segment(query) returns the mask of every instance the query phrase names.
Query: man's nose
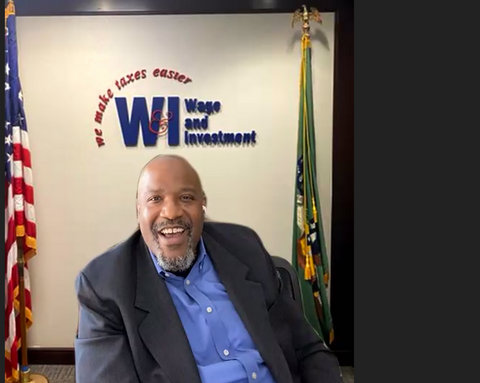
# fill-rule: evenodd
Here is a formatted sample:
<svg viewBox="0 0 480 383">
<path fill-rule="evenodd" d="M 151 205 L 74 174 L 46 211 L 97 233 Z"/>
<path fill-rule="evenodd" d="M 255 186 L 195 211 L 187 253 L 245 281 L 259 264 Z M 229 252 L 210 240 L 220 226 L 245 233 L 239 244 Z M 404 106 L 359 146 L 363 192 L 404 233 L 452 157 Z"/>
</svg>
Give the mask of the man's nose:
<svg viewBox="0 0 480 383">
<path fill-rule="evenodd" d="M 168 198 L 164 200 L 161 211 L 161 216 L 164 218 L 172 220 L 181 217 L 183 213 L 183 211 L 180 205 L 179 201 L 178 201 L 174 199 L 168 199 Z"/>
</svg>

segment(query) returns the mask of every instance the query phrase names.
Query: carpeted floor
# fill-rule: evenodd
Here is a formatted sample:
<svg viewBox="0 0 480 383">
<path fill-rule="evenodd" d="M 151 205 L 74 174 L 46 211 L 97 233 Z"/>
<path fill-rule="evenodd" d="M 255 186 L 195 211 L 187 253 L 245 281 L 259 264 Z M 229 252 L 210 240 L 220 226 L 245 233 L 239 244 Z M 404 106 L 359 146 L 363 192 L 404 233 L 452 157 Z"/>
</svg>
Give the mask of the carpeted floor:
<svg viewBox="0 0 480 383">
<path fill-rule="evenodd" d="M 30 365 L 31 374 L 41 374 L 47 378 L 49 383 L 75 383 L 75 370 L 73 365 Z"/>
<path fill-rule="evenodd" d="M 354 367 L 352 366 L 343 366 L 341 367 L 344 383 L 354 383 Z"/>
<path fill-rule="evenodd" d="M 30 365 L 31 373 L 34 374 L 39 374 L 43 375 L 47 378 L 49 383 L 75 383 L 75 370 L 73 365 Z M 343 366 L 342 369 L 344 383 L 354 383 L 354 368 L 350 366 Z M 35 381 L 31 382 L 34 383 Z"/>
</svg>

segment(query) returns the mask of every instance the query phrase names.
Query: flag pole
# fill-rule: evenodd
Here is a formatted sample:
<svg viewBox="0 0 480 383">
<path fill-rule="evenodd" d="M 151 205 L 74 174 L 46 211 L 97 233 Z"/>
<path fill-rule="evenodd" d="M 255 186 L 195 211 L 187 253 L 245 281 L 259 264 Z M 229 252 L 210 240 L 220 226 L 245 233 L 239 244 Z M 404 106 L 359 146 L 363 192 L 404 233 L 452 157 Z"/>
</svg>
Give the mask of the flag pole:
<svg viewBox="0 0 480 383">
<path fill-rule="evenodd" d="M 302 8 L 295 11 L 292 20 L 292 28 L 298 20 L 302 25 L 301 48 L 302 54 L 300 76 L 300 94 L 297 151 L 297 161 L 293 228 L 292 257 L 292 262 L 299 276 L 305 317 L 323 340 L 331 344 L 333 340 L 333 326 L 328 302 L 327 289 L 329 276 L 328 269 L 328 260 L 325 243 L 318 192 L 316 171 L 315 134 L 313 116 L 311 57 L 310 26 L 310 21 L 322 22 L 320 12 L 315 8 L 310 6 L 310 13 L 306 6 L 302 4 Z"/>
<path fill-rule="evenodd" d="M 17 262 L 19 278 L 19 302 L 20 306 L 19 308 L 21 343 L 21 355 L 20 378 L 20 383 L 48 383 L 48 378 L 41 374 L 32 373 L 28 364 L 27 349 L 27 334 L 25 308 L 25 291 L 24 272 L 25 262 L 22 237 L 17 238 Z"/>
<path fill-rule="evenodd" d="M 23 254 L 23 247 L 22 238 L 17 238 L 17 263 L 19 279 L 19 302 L 20 306 L 19 313 L 20 319 L 21 353 L 21 370 L 20 374 L 22 383 L 25 381 L 23 371 L 23 367 L 28 365 L 27 358 L 26 324 L 25 305 L 25 298 L 24 275 L 24 266 L 25 262 Z"/>
</svg>

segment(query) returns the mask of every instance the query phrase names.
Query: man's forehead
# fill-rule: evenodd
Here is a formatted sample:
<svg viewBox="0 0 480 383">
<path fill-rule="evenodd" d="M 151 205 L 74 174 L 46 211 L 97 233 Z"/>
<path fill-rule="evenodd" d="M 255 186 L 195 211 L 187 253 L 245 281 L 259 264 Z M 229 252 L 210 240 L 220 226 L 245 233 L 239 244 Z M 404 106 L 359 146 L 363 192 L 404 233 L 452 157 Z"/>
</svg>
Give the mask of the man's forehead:
<svg viewBox="0 0 480 383">
<path fill-rule="evenodd" d="M 170 182 L 178 183 L 177 186 L 183 189 L 201 189 L 201 182 L 197 173 L 195 170 L 187 161 L 180 157 L 160 157 L 152 159 L 145 167 L 140 174 L 138 188 L 159 189 L 163 188 L 162 183 L 167 182 L 172 183 Z"/>
<path fill-rule="evenodd" d="M 145 169 L 150 168 L 154 168 L 160 166 L 172 166 L 184 168 L 188 168 L 193 170 L 193 168 L 187 160 L 182 157 L 170 155 L 160 155 L 153 158 L 145 165 Z"/>
</svg>

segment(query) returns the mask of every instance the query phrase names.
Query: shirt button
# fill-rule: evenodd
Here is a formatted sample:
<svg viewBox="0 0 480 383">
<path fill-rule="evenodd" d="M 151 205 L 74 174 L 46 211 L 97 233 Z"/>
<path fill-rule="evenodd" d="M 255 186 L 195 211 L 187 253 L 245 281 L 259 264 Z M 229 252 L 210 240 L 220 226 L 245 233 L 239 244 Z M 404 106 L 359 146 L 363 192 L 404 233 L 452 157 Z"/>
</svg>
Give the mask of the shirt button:
<svg viewBox="0 0 480 383">
<path fill-rule="evenodd" d="M 253 372 L 251 376 L 252 376 L 252 379 L 256 379 L 257 377 L 257 376 L 256 372 Z"/>
<path fill-rule="evenodd" d="M 211 307 L 207 307 L 206 310 L 209 314 L 210 313 L 213 311 Z"/>
<path fill-rule="evenodd" d="M 165 276 L 168 277 L 171 275 L 169 273 L 165 273 Z"/>
<path fill-rule="evenodd" d="M 227 356 L 229 355 L 229 351 L 226 349 L 224 349 L 223 352 L 224 355 Z"/>
<path fill-rule="evenodd" d="M 190 284 L 190 280 L 187 279 L 185 282 L 187 286 L 188 285 Z"/>
</svg>

